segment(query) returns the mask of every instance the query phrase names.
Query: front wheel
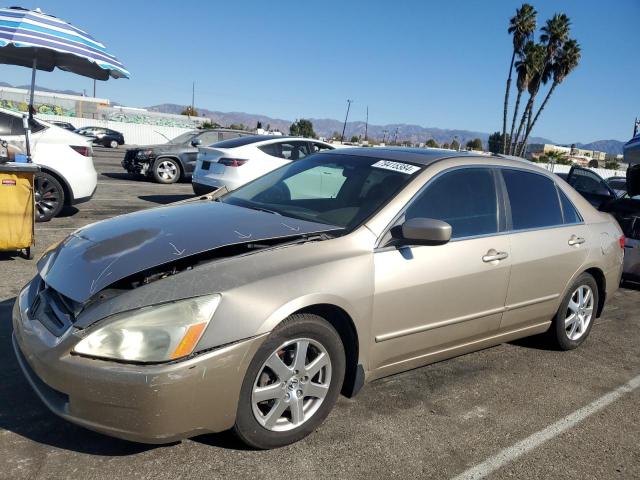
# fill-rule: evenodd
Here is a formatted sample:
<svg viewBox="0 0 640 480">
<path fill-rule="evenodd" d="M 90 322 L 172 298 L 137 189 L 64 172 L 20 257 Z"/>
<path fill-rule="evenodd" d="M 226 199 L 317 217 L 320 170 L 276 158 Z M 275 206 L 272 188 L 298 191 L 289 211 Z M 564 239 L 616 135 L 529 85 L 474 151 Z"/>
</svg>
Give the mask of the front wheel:
<svg viewBox="0 0 640 480">
<path fill-rule="evenodd" d="M 109 147 L 113 149 L 114 149 L 118 148 L 119 144 L 118 143 L 116 140 L 111 140 L 109 143 Z"/>
<path fill-rule="evenodd" d="M 242 385 L 234 431 L 243 442 L 252 447 L 260 449 L 276 448 L 296 442 L 313 432 L 325 419 L 334 405 L 342 386 L 345 370 L 345 352 L 340 337 L 334 328 L 320 316 L 309 314 L 294 314 L 274 330 L 255 355 L 247 371 Z"/>
<path fill-rule="evenodd" d="M 180 167 L 177 161 L 171 158 L 161 158 L 156 160 L 152 169 L 152 174 L 155 181 L 164 184 L 169 184 L 177 182 L 179 180 L 181 171 Z"/>
<path fill-rule="evenodd" d="M 562 350 L 570 350 L 576 348 L 585 341 L 589 334 L 596 316 L 598 301 L 598 288 L 594 278 L 589 273 L 583 273 L 572 284 L 562 302 L 548 333 L 552 341 Z"/>
</svg>

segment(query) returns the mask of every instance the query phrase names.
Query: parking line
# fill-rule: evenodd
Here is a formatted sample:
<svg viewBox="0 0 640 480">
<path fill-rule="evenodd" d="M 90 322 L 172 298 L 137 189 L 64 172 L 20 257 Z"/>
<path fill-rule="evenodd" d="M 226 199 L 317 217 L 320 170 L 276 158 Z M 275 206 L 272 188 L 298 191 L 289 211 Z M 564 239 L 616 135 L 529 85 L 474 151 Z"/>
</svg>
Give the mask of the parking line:
<svg viewBox="0 0 640 480">
<path fill-rule="evenodd" d="M 488 459 L 456 476 L 453 480 L 470 480 L 481 479 L 539 446 L 545 442 L 554 438 L 570 429 L 588 417 L 606 407 L 624 395 L 640 387 L 640 374 L 625 384 L 608 393 L 586 406 L 579 409 L 544 429 L 537 432 L 510 447 L 504 449 Z"/>
</svg>

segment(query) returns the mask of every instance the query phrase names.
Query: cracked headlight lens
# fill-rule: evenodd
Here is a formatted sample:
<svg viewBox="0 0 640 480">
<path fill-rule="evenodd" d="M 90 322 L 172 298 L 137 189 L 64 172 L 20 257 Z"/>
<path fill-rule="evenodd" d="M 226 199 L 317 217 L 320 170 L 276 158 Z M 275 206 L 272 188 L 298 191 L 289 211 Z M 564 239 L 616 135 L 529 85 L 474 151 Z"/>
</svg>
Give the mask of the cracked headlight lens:
<svg viewBox="0 0 640 480">
<path fill-rule="evenodd" d="M 155 306 L 146 307 L 136 311 L 119 314 L 103 327 L 92 332 L 75 346 L 74 352 L 81 355 L 102 358 L 136 362 L 160 362 L 178 359 L 191 354 L 204 332 L 220 301 L 220 295 L 214 294 Z"/>
</svg>

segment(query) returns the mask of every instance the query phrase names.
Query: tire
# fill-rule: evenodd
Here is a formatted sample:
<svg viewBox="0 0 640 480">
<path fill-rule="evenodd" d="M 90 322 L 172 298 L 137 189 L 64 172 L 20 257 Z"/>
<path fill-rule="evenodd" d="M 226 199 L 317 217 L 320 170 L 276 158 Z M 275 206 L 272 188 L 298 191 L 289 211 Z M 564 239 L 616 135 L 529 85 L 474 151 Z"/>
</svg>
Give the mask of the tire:
<svg viewBox="0 0 640 480">
<path fill-rule="evenodd" d="M 561 350 L 571 350 L 576 348 L 584 342 L 590 333 L 597 312 L 599 297 L 598 287 L 594 277 L 587 273 L 583 273 L 573 282 L 564 298 L 548 332 L 549 339 Z"/>
<path fill-rule="evenodd" d="M 117 141 L 115 140 L 110 140 L 112 141 L 108 142 L 108 146 L 113 149 L 117 149 L 119 145 Z"/>
<path fill-rule="evenodd" d="M 155 161 L 152 170 L 152 176 L 157 183 L 170 184 L 177 182 L 180 178 L 181 174 L 181 168 L 178 162 L 174 159 L 164 157 L 166 158 L 160 158 Z"/>
<path fill-rule="evenodd" d="M 36 222 L 47 222 L 60 213 L 64 205 L 65 199 L 64 189 L 58 180 L 50 174 L 44 172 L 40 172 L 35 175 L 34 182 L 35 208 L 35 218 Z"/>
<path fill-rule="evenodd" d="M 259 449 L 278 448 L 298 441 L 310 434 L 323 422 L 335 404 L 343 383 L 346 363 L 344 348 L 339 335 L 333 327 L 321 317 L 311 314 L 294 314 L 273 331 L 256 353 L 246 373 L 241 389 L 234 432 L 248 446 Z M 302 352 L 305 344 L 307 353 L 302 363 L 296 364 L 296 352 Z M 264 390 L 263 401 L 255 398 L 256 388 Z M 329 360 L 320 367 L 313 363 L 321 357 Z M 308 373 L 304 366 L 314 368 Z M 271 369 L 268 365 L 274 365 L 277 369 Z"/>
</svg>

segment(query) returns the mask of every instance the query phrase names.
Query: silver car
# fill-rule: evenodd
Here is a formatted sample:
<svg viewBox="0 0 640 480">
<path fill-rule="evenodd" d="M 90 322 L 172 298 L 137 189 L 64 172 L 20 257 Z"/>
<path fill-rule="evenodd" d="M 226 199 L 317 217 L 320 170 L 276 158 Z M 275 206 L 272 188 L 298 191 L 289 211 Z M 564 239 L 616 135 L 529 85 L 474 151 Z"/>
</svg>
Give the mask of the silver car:
<svg viewBox="0 0 640 480">
<path fill-rule="evenodd" d="M 51 249 L 38 261 L 38 274 L 19 294 L 13 312 L 13 345 L 22 370 L 41 399 L 55 413 L 77 424 L 114 436 L 142 442 L 162 443 L 203 433 L 232 429 L 246 444 L 258 448 L 278 447 L 304 438 L 323 422 L 340 393 L 352 397 L 365 383 L 392 374 L 518 338 L 546 332 L 561 350 L 575 348 L 584 342 L 609 297 L 618 287 L 623 263 L 622 232 L 610 215 L 599 212 L 562 180 L 528 162 L 456 152 L 431 150 L 367 148 L 324 152 L 293 162 L 225 195 L 125 215 L 82 228 Z"/>
</svg>

